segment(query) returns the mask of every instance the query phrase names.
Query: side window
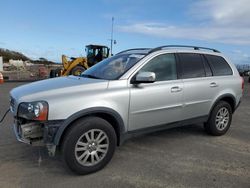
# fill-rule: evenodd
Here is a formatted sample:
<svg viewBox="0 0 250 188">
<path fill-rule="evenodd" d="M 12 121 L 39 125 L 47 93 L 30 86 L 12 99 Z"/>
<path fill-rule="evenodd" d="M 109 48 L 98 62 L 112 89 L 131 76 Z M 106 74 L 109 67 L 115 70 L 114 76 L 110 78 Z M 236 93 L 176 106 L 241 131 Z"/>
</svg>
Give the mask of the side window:
<svg viewBox="0 0 250 188">
<path fill-rule="evenodd" d="M 205 56 L 210 64 L 214 75 L 215 76 L 232 75 L 233 73 L 231 68 L 223 57 L 212 55 L 205 55 Z"/>
<path fill-rule="evenodd" d="M 156 75 L 156 81 L 160 81 L 173 80 L 177 79 L 176 66 L 175 54 L 164 54 L 156 57 L 151 60 L 144 66 L 143 66 L 139 72 L 154 72 Z"/>
<path fill-rule="evenodd" d="M 200 54 L 188 53 L 179 53 L 178 56 L 179 56 L 182 73 L 182 78 L 184 79 L 188 78 L 192 78 L 205 77 L 206 76 L 203 63 L 202 58 Z"/>
</svg>

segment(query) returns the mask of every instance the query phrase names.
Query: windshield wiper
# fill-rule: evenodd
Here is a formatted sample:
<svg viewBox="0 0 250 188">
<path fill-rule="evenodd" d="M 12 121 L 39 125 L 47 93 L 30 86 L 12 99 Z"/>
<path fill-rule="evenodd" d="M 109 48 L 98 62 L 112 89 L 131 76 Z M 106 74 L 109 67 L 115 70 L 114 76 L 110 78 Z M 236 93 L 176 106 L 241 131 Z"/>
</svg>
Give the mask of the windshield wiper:
<svg viewBox="0 0 250 188">
<path fill-rule="evenodd" d="M 91 78 L 96 79 L 102 79 L 93 75 L 86 74 L 82 74 L 81 77 Z"/>
</svg>

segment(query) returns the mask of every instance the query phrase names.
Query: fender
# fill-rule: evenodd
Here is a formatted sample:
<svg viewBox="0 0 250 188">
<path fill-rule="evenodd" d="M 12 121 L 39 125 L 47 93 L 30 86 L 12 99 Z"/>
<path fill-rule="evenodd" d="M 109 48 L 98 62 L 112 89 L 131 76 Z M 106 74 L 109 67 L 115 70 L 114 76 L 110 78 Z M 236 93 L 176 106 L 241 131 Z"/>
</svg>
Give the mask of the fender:
<svg viewBox="0 0 250 188">
<path fill-rule="evenodd" d="M 209 112 L 209 116 L 211 113 L 211 112 L 217 103 L 223 98 L 228 97 L 232 98 L 234 102 L 232 111 L 234 112 L 234 110 L 236 106 L 236 100 L 234 96 L 232 94 L 228 93 L 226 94 L 224 94 L 218 97 L 213 104 Z"/>
<path fill-rule="evenodd" d="M 117 121 L 119 129 L 119 135 L 116 136 L 119 136 L 125 133 L 125 126 L 123 121 L 119 113 L 118 113 L 112 109 L 104 107 L 92 107 L 94 108 L 90 108 L 79 111 L 67 118 L 62 124 L 59 128 L 56 134 L 54 139 L 54 143 L 55 145 L 59 145 L 61 138 L 64 132 L 68 126 L 70 126 L 71 123 L 80 118 L 84 116 L 93 114 L 98 113 L 102 113 L 111 115 Z"/>
</svg>

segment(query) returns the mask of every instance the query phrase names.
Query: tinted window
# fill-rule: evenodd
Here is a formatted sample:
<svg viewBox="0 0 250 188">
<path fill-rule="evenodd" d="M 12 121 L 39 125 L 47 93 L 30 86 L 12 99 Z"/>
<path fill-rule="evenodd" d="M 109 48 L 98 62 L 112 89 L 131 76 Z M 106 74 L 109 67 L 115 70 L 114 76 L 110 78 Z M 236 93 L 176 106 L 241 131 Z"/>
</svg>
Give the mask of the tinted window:
<svg viewBox="0 0 250 188">
<path fill-rule="evenodd" d="M 179 53 L 179 56 L 182 73 L 182 77 L 183 79 L 188 78 L 194 78 L 201 77 L 205 77 L 205 72 L 203 63 L 201 55 L 197 54 L 187 53 Z"/>
<path fill-rule="evenodd" d="M 228 64 L 225 59 L 219 56 L 209 55 L 205 55 L 205 56 L 208 60 L 208 61 L 210 64 L 213 71 L 214 76 L 233 75 L 231 74 L 233 74 L 232 70 Z"/>
<path fill-rule="evenodd" d="M 149 61 L 139 72 L 154 72 L 156 75 L 156 81 L 172 80 L 177 79 L 176 66 L 175 55 L 173 54 L 164 54 L 156 57 Z"/>
</svg>

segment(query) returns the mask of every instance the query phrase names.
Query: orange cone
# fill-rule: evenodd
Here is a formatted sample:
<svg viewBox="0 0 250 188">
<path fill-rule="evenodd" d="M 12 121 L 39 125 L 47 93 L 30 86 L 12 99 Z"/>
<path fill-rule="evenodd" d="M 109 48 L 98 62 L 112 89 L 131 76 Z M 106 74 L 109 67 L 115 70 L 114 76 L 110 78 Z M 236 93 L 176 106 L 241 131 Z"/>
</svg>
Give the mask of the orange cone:
<svg viewBox="0 0 250 188">
<path fill-rule="evenodd" d="M 0 84 L 3 84 L 4 82 L 3 76 L 1 72 L 0 73 Z"/>
</svg>

